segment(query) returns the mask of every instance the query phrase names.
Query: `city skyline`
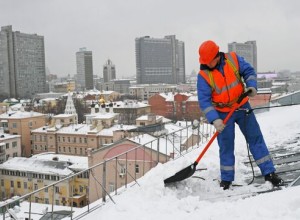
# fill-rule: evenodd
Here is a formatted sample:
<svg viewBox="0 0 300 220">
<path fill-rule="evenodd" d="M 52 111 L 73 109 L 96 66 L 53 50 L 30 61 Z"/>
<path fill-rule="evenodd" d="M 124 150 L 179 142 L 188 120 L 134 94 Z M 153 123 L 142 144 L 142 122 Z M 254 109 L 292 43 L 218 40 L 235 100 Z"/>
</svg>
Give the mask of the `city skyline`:
<svg viewBox="0 0 300 220">
<path fill-rule="evenodd" d="M 178 0 L 161 2 L 156 0 L 144 0 L 142 4 L 135 0 L 131 0 L 124 2 L 118 0 L 112 1 L 101 0 L 103 1 L 89 0 L 84 2 L 67 0 L 63 1 L 54 0 L 41 2 L 36 0 L 21 1 L 17 0 L 6 1 L 0 0 L 0 16 L 1 26 L 12 25 L 14 31 L 44 36 L 45 42 L 46 67 L 50 69 L 50 73 L 64 76 L 76 74 L 76 59 L 74 55 L 79 48 L 86 47 L 93 52 L 94 74 L 102 76 L 103 63 L 108 59 L 113 60 L 118 71 L 117 78 L 127 77 L 136 75 L 135 48 L 135 39 L 144 36 L 150 36 L 154 38 L 161 38 L 167 35 L 174 35 L 185 43 L 185 71 L 188 76 L 193 70 L 199 71 L 198 56 L 198 47 L 204 40 L 211 39 L 218 43 L 222 51 L 227 52 L 229 43 L 235 42 L 242 43 L 253 40 L 257 42 L 258 66 L 258 72 L 287 70 L 300 71 L 297 49 L 300 35 L 297 30 L 300 26 L 300 16 L 298 10 L 300 3 L 294 0 L 288 2 L 268 0 L 264 1 L 245 1 L 219 2 L 193 1 L 184 4 Z M 234 13 L 230 10 L 234 9 Z"/>
</svg>

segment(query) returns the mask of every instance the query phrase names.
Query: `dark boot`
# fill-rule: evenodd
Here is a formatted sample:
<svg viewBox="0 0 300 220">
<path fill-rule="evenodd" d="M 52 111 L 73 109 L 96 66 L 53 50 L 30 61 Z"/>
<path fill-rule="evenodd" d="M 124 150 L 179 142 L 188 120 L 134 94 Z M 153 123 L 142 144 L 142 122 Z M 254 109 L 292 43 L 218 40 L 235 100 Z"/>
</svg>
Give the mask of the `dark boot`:
<svg viewBox="0 0 300 220">
<path fill-rule="evenodd" d="M 231 182 L 230 181 L 226 181 L 222 180 L 220 184 L 220 187 L 224 188 L 222 189 L 225 190 L 229 189 L 229 188 L 231 184 Z"/>
<path fill-rule="evenodd" d="M 265 175 L 265 181 L 268 181 L 272 183 L 274 187 L 275 186 L 277 187 L 279 186 L 283 186 L 284 184 L 284 183 L 283 179 L 278 176 L 278 175 L 273 172 L 274 173 L 272 173 Z"/>
</svg>

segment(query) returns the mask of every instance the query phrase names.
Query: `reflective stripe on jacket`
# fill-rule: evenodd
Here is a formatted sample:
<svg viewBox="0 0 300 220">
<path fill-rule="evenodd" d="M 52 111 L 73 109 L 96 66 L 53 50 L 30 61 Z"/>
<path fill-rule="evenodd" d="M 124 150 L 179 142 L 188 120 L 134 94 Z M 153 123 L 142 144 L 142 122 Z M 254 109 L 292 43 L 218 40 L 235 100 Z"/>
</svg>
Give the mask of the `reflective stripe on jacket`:
<svg viewBox="0 0 300 220">
<path fill-rule="evenodd" d="M 232 104 L 233 104 L 237 101 L 238 97 L 242 94 L 244 90 L 244 86 L 238 73 L 234 72 L 239 70 L 239 64 L 237 58 L 236 53 L 232 52 L 225 55 L 225 64 L 223 68 L 224 72 L 224 76 L 220 71 L 216 69 L 212 70 L 213 71 L 207 70 L 200 70 L 199 74 L 203 77 L 212 88 L 212 92 L 211 96 L 213 105 L 216 110 L 223 112 L 229 112 L 231 108 Z M 248 101 L 248 97 L 242 101 L 241 105 Z"/>
</svg>

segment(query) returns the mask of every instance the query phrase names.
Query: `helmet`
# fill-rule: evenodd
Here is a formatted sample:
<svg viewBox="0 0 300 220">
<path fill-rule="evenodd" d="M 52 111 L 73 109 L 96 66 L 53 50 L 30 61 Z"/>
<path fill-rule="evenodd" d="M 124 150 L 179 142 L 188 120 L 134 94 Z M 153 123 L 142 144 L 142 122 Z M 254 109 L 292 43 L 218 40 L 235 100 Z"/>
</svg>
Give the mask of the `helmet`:
<svg viewBox="0 0 300 220">
<path fill-rule="evenodd" d="M 219 46 L 214 42 L 210 40 L 209 40 L 202 43 L 199 48 L 199 60 L 200 64 L 207 64 L 211 62 L 215 57 L 219 51 Z"/>
</svg>

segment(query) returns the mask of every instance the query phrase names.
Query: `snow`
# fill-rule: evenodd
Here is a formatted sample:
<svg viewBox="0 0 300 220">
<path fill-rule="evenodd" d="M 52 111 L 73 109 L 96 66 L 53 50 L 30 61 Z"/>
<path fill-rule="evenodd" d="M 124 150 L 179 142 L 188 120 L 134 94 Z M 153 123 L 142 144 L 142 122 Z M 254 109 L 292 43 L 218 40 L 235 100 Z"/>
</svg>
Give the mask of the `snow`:
<svg viewBox="0 0 300 220">
<path fill-rule="evenodd" d="M 253 197 L 242 198 L 238 195 L 250 193 L 258 189 L 269 189 L 273 187 L 268 182 L 257 187 L 253 185 L 246 185 L 250 181 L 245 178 L 245 172 L 251 172 L 250 168 L 245 166 L 243 162 L 247 160 L 246 142 L 237 128 L 235 145 L 236 165 L 236 177 L 234 184 L 242 184 L 243 186 L 224 191 L 219 186 L 219 182 L 214 180 L 219 178 L 219 167 L 218 148 L 216 140 L 211 146 L 203 158 L 199 163 L 197 168 L 208 168 L 195 174 L 205 179 L 195 178 L 189 178 L 180 182 L 176 187 L 164 187 L 163 180 L 193 163 L 205 145 L 205 144 L 176 160 L 163 164 L 159 164 L 144 176 L 138 180 L 139 185 L 129 187 L 118 195 L 113 197 L 115 204 L 110 201 L 103 206 L 82 218 L 83 220 L 90 219 L 108 219 L 112 220 L 125 219 L 139 220 L 137 219 L 150 220 L 156 219 L 175 220 L 179 219 L 224 220 L 246 219 L 274 220 L 278 219 L 300 220 L 300 186 L 291 187 L 287 187 L 282 190 Z M 300 134 L 300 121 L 299 116 L 300 106 L 289 106 L 291 107 L 274 108 L 267 112 L 261 113 L 256 116 L 258 120 L 266 142 L 271 150 L 292 140 Z M 299 143 L 295 148 L 300 148 Z M 226 196 L 234 195 L 230 197 Z"/>
</svg>

